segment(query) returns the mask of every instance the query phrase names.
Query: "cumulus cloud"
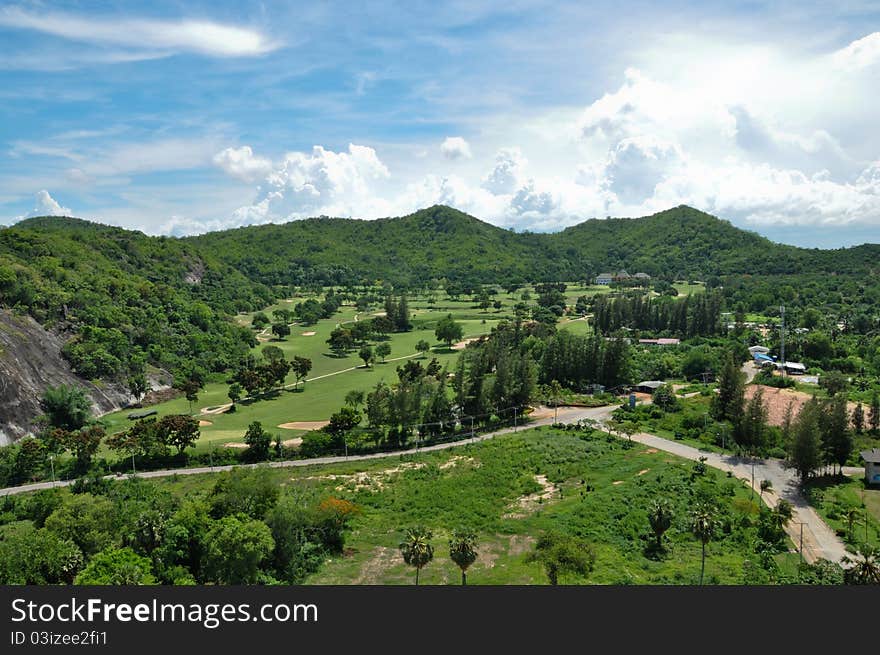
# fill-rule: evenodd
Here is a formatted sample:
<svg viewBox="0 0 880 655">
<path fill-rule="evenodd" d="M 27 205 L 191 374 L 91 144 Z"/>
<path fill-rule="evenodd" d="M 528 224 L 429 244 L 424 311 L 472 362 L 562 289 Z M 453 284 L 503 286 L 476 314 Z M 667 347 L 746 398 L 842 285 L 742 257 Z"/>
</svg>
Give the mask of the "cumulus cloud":
<svg viewBox="0 0 880 655">
<path fill-rule="evenodd" d="M 859 70 L 880 62 L 880 32 L 874 32 L 866 36 L 852 42 L 845 47 L 835 52 L 831 56 L 832 61 L 841 68 L 849 70 Z"/>
<path fill-rule="evenodd" d="M 236 57 L 260 55 L 275 49 L 279 46 L 257 30 L 202 20 L 121 19 L 112 17 L 83 17 L 71 14 L 48 12 L 29 12 L 17 7 L 0 8 L 0 26 L 32 30 L 74 41 L 104 45 L 108 44 L 129 47 L 138 51 L 150 50 L 158 54 L 173 54 L 177 52 L 192 52 L 204 55 L 220 57 Z"/>
<path fill-rule="evenodd" d="M 639 204 L 654 194 L 655 187 L 682 161 L 682 154 L 679 145 L 648 135 L 623 138 L 610 152 L 605 170 L 605 182 L 623 204 Z"/>
<path fill-rule="evenodd" d="M 320 215 L 347 216 L 366 216 L 387 204 L 374 193 L 373 183 L 389 177 L 389 171 L 379 158 L 373 148 L 349 143 L 347 151 L 335 152 L 316 144 L 310 153 L 300 152 L 288 152 L 281 162 L 269 172 L 255 202 L 236 210 L 234 217 L 237 224 L 261 223 Z"/>
<path fill-rule="evenodd" d="M 499 195 L 512 193 L 523 183 L 527 161 L 519 147 L 500 149 L 495 158 L 495 164 L 492 170 L 482 181 L 482 187 L 494 194 Z"/>
<path fill-rule="evenodd" d="M 464 138 L 457 136 L 452 137 L 447 137 L 441 144 L 440 149 L 443 156 L 448 159 L 453 160 L 470 159 L 472 156 L 470 146 Z"/>
<path fill-rule="evenodd" d="M 213 163 L 230 175 L 246 182 L 252 182 L 266 176 L 272 169 L 272 162 L 267 159 L 255 156 L 251 147 L 246 145 L 238 148 L 227 148 L 216 154 L 213 158 Z"/>
<path fill-rule="evenodd" d="M 60 205 L 50 194 L 47 190 L 40 190 L 35 195 L 35 204 L 33 209 L 25 215 L 19 216 L 16 220 L 32 217 L 41 216 L 72 216 L 73 213 L 71 209 Z"/>
</svg>

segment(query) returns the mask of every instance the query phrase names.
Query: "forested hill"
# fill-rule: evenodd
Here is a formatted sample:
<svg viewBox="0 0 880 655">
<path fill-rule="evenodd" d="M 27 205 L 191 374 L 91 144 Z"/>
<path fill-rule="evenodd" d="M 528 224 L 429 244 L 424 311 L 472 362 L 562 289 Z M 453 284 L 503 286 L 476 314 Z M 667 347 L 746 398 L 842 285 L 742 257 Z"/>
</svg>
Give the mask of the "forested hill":
<svg viewBox="0 0 880 655">
<path fill-rule="evenodd" d="M 489 224 L 445 206 L 434 206 L 404 217 L 368 221 L 352 219 L 316 218 L 278 225 L 250 226 L 186 239 L 215 254 L 251 278 L 267 284 L 292 284 L 311 280 L 338 283 L 355 279 L 380 279 L 405 284 L 443 278 L 485 283 L 512 280 L 573 280 L 623 268 L 660 277 L 788 273 L 866 273 L 880 261 L 880 244 L 837 250 L 805 249 L 778 244 L 685 205 L 643 218 L 590 220 L 555 234 L 515 233 Z"/>
</svg>

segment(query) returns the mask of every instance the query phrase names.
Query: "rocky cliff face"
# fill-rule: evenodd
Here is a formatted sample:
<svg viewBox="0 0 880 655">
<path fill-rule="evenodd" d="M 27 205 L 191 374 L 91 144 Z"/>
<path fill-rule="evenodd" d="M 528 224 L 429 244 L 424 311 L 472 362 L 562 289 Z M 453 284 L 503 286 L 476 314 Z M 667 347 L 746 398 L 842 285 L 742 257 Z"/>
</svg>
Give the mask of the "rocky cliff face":
<svg viewBox="0 0 880 655">
<path fill-rule="evenodd" d="M 46 330 L 30 317 L 18 316 L 7 310 L 0 309 L 0 445 L 6 445 L 31 432 L 35 418 L 41 414 L 39 401 L 47 387 L 63 384 L 82 386 L 93 400 L 93 412 L 97 415 L 125 407 L 132 399 L 125 385 L 103 382 L 96 384 L 83 380 L 75 375 L 60 352 L 65 340 L 63 336 Z"/>
</svg>

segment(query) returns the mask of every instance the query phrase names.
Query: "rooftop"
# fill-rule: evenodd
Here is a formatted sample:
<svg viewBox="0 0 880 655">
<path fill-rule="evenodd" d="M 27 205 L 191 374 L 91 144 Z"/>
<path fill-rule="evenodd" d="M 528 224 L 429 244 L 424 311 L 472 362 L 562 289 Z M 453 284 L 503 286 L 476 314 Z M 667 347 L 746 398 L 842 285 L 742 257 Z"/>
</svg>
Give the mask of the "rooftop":
<svg viewBox="0 0 880 655">
<path fill-rule="evenodd" d="M 863 460 L 870 463 L 880 463 L 880 449 L 876 448 L 872 448 L 871 450 L 861 451 L 860 454 Z"/>
</svg>

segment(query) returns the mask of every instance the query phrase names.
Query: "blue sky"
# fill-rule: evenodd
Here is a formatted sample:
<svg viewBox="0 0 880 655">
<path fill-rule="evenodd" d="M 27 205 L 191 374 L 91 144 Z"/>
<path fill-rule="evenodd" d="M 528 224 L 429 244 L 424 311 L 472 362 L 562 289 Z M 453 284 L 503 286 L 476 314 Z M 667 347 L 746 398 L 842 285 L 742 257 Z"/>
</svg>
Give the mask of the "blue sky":
<svg viewBox="0 0 880 655">
<path fill-rule="evenodd" d="M 880 239 L 880 114 L 875 110 L 880 78 L 880 2 L 810 3 L 615 2 L 507 2 L 223 3 L 6 2 L 0 9 L 0 224 L 45 213 L 69 214 L 158 234 L 181 234 L 319 215 L 367 218 L 401 215 L 434 203 L 449 204 L 508 229 L 556 230 L 592 217 L 643 215 L 686 202 L 777 240 L 807 246 L 836 247 Z"/>
</svg>

